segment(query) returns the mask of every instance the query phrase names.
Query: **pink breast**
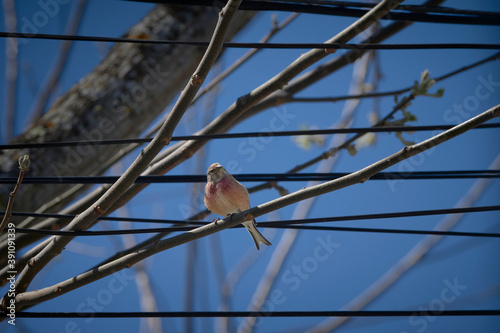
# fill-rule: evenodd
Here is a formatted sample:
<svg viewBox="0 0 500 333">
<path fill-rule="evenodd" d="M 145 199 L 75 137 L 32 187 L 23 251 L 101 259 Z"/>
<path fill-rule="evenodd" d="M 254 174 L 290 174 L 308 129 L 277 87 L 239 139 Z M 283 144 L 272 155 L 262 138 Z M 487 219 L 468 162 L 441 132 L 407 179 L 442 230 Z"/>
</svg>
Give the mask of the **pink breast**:
<svg viewBox="0 0 500 333">
<path fill-rule="evenodd" d="M 230 194 L 231 191 L 229 178 L 227 177 L 226 177 L 216 183 L 209 183 L 207 184 L 208 188 L 208 194 L 210 197 L 215 199 L 218 195 L 226 195 Z"/>
<path fill-rule="evenodd" d="M 216 195 L 218 191 L 216 183 L 208 183 L 207 185 L 208 189 L 207 194 L 211 197 L 217 196 Z"/>
<path fill-rule="evenodd" d="M 229 177 L 226 177 L 224 178 L 218 182 L 218 190 L 225 194 L 228 194 L 232 191 Z"/>
</svg>

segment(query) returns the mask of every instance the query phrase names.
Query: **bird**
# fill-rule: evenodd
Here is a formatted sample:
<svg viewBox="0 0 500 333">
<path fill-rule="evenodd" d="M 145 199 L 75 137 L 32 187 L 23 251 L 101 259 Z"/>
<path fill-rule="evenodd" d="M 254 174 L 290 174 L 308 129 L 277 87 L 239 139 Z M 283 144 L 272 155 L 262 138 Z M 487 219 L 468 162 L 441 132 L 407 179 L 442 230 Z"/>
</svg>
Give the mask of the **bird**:
<svg viewBox="0 0 500 333">
<path fill-rule="evenodd" d="M 214 163 L 207 169 L 207 183 L 205 189 L 204 201 L 207 208 L 214 213 L 225 217 L 237 213 L 244 211 L 250 208 L 249 194 L 246 188 L 240 183 L 219 163 Z M 241 222 L 249 232 L 255 243 L 257 250 L 260 250 L 260 243 L 270 246 L 272 244 L 258 231 L 255 219 Z"/>
</svg>

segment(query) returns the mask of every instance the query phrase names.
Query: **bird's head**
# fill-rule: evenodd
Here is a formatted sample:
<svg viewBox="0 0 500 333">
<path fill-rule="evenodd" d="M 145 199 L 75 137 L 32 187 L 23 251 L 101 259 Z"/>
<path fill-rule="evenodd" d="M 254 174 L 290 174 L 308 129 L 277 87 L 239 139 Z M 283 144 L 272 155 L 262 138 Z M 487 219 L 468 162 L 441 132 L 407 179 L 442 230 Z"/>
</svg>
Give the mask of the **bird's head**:
<svg viewBox="0 0 500 333">
<path fill-rule="evenodd" d="M 208 168 L 207 173 L 207 181 L 210 182 L 218 182 L 224 178 L 227 174 L 227 171 L 218 163 L 214 163 Z"/>
</svg>

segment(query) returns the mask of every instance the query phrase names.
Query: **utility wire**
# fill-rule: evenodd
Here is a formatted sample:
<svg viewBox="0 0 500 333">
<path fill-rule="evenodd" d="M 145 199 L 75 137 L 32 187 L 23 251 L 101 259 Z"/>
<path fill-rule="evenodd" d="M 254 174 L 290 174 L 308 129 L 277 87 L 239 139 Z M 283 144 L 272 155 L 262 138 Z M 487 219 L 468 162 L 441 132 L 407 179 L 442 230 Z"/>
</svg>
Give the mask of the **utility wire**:
<svg viewBox="0 0 500 333">
<path fill-rule="evenodd" d="M 310 223 L 335 222 L 361 220 L 376 219 L 383 219 L 407 217 L 438 215 L 449 214 L 458 214 L 476 212 L 496 211 L 500 209 L 500 205 L 496 206 L 487 206 L 459 208 L 411 211 L 390 213 L 356 215 L 352 215 L 332 217 L 314 218 L 295 220 L 286 220 L 276 221 L 260 222 L 259 225 L 264 225 L 267 223 L 299 224 Z M 182 220 L 161 219 L 124 217 L 116 217 L 105 216 L 98 218 L 98 220 L 136 222 L 143 223 L 154 223 L 184 225 L 204 225 L 210 222 Z M 22 212 L 12 212 L 12 216 L 48 218 L 63 218 L 72 219 L 77 215 L 71 214 L 58 214 L 44 213 Z M 6 213 L 0 211 L 0 215 Z"/>
<path fill-rule="evenodd" d="M 294 220 L 286 220 L 276 221 L 260 222 L 259 225 L 264 225 L 267 223 L 283 223 L 288 225 L 293 224 L 332 222 L 352 221 L 359 220 L 383 219 L 409 217 L 426 216 L 450 214 L 458 214 L 479 212 L 496 211 L 500 210 L 500 205 L 495 205 L 491 206 L 468 207 L 462 208 L 451 208 L 428 210 L 423 210 L 399 212 L 340 216 L 333 217 L 313 218 Z M 97 220 L 114 221 L 123 221 L 128 222 L 174 224 L 189 225 L 204 225 L 210 222 L 182 220 L 160 219 L 128 217 L 120 217 L 102 216 Z M 57 214 L 45 213 L 23 212 L 12 212 L 12 216 L 46 218 L 63 218 L 72 219 L 77 215 L 71 214 Z M 6 212 L 0 211 L 0 216 Z"/>
<path fill-rule="evenodd" d="M 253 43 L 247 43 L 227 42 L 223 44 L 223 48 L 268 49 L 330 49 L 334 50 L 339 49 L 380 50 L 407 50 L 448 49 L 489 49 L 496 50 L 500 49 L 500 44 L 492 43 L 427 43 L 387 44 L 365 43 L 358 44 L 352 43 Z M 196 41 L 180 41 L 149 39 L 138 39 L 122 37 L 109 37 L 55 34 L 30 33 L 8 32 L 0 32 L 0 38 L 17 38 L 76 41 L 106 42 L 125 43 L 154 44 L 186 45 L 190 46 L 207 47 L 210 42 Z M 500 21 L 495 24 L 500 25 Z"/>
<path fill-rule="evenodd" d="M 369 180 L 413 180 L 417 179 L 421 180 L 452 179 L 500 178 L 500 170 L 465 170 L 457 171 L 454 170 L 450 171 L 425 171 L 403 172 L 381 172 L 371 177 Z M 241 182 L 282 181 L 325 181 L 335 179 L 350 174 L 337 172 L 335 173 L 301 173 L 291 174 L 287 173 L 251 174 L 235 174 L 234 177 Z M 25 177 L 22 184 L 111 184 L 116 182 L 120 176 L 71 176 L 59 177 Z M 149 184 L 162 183 L 202 183 L 206 182 L 206 175 L 149 175 L 136 177 L 135 183 L 145 183 Z M 15 184 L 17 181 L 17 177 L 0 177 L 0 184 Z"/>
<path fill-rule="evenodd" d="M 500 13 L 495 13 L 475 12 L 474 14 L 466 13 L 466 11 L 461 12 L 460 15 L 450 13 L 440 13 L 430 14 L 423 12 L 426 8 L 422 8 L 418 13 L 417 10 L 418 6 L 414 6 L 412 12 L 406 12 L 399 10 L 401 7 L 391 10 L 390 14 L 382 18 L 382 20 L 400 20 L 416 22 L 459 24 L 488 25 L 500 25 Z M 329 6 L 323 3 L 323 5 L 317 4 L 292 3 L 286 2 L 258 1 L 244 1 L 239 5 L 239 10 L 266 11 L 276 11 L 306 13 L 310 14 L 331 15 L 349 17 L 360 17 L 366 14 L 371 7 L 367 7 L 367 9 L 352 8 L 346 3 L 342 6 Z M 215 3 L 211 0 L 183 0 L 181 5 L 209 6 L 213 7 Z M 138 2 L 143 2 L 169 4 L 179 4 L 179 0 L 134 0 Z"/>
<path fill-rule="evenodd" d="M 154 312 L 23 312 L 25 311 L 16 312 L 16 317 L 33 318 L 138 318 L 165 317 L 171 318 L 182 317 L 391 317 L 430 316 L 500 316 L 500 310 L 454 310 L 432 311 L 413 310 L 397 311 L 384 310 L 380 311 L 373 310 L 371 311 L 190 311 L 186 312 L 182 311 Z M 8 313 L 0 310 L 0 316 L 7 317 Z"/>
<path fill-rule="evenodd" d="M 353 216 L 317 218 L 263 222 L 259 223 L 259 227 L 270 228 L 282 228 L 325 231 L 361 232 L 380 233 L 405 234 L 427 234 L 447 236 L 491 237 L 496 238 L 500 238 L 500 233 L 463 232 L 449 231 L 390 229 L 370 228 L 321 226 L 299 225 L 296 224 L 305 224 L 327 222 L 349 221 L 367 219 L 398 217 L 420 216 L 425 215 L 457 213 L 500 210 L 500 206 L 486 206 L 471 208 L 408 212 L 398 213 L 372 214 Z M 96 236 L 113 235 L 136 234 L 153 233 L 176 232 L 181 232 L 193 230 L 197 226 L 207 224 L 211 222 L 164 220 L 141 219 L 149 222 L 182 224 L 191 226 L 140 229 L 118 230 L 82 231 L 68 231 L 15 228 L 16 233 L 38 234 L 43 235 L 76 236 Z M 50 215 L 52 217 L 62 215 L 56 214 L 44 214 L 44 216 Z M 139 219 L 129 218 L 128 221 L 137 221 Z M 125 220 L 122 218 L 112 218 L 114 220 Z M 110 220 L 111 218 L 107 218 L 103 217 L 102 220 Z M 243 227 L 240 225 L 235 228 Z"/>
<path fill-rule="evenodd" d="M 494 12 L 473 10 L 461 9 L 451 7 L 441 6 L 417 5 L 412 5 L 400 4 L 393 9 L 396 10 L 402 10 L 414 12 L 435 13 L 444 13 L 462 15 L 474 15 L 478 16 L 482 15 L 491 16 L 499 15 Z M 297 3 L 311 5 L 324 5 L 341 7 L 373 9 L 377 3 L 347 1 L 325 0 L 275 0 L 266 2 L 283 3 Z M 146 2 L 159 3 L 159 1 L 126 0 L 124 1 L 141 2 Z M 162 2 L 166 4 L 168 0 Z M 209 3 L 206 0 L 205 4 Z M 243 1 L 245 4 L 247 1 Z M 188 3 L 187 1 L 182 3 Z M 210 4 L 214 4 L 211 1 Z"/>
<path fill-rule="evenodd" d="M 443 6 L 414 5 L 399 4 L 401 5 L 396 6 L 394 10 L 404 10 L 414 12 L 437 13 L 445 13 L 463 15 L 497 15 L 493 12 L 472 10 L 467 10 Z M 299 3 L 313 5 L 326 5 L 343 7 L 362 8 L 371 9 L 375 7 L 377 3 L 345 1 L 325 0 L 275 0 L 272 2 L 278 2 Z M 128 1 L 135 1 L 133 0 L 125 0 Z"/>
<path fill-rule="evenodd" d="M 406 234 L 431 235 L 452 236 L 485 237 L 500 238 L 500 233 L 465 232 L 447 231 L 423 230 L 390 229 L 370 228 L 339 227 L 325 226 L 312 226 L 290 225 L 274 223 L 274 225 L 267 222 L 259 224 L 259 227 L 270 228 L 307 230 L 326 231 L 356 232 L 375 233 Z M 47 235 L 68 236 L 72 237 L 79 236 L 103 236 L 116 235 L 137 234 L 192 231 L 196 226 L 190 227 L 177 227 L 155 228 L 140 229 L 118 230 L 81 231 L 68 231 L 48 230 L 21 228 L 15 228 L 16 233 L 21 233 L 43 235 Z M 244 226 L 239 225 L 234 228 L 240 228 Z"/>
<path fill-rule="evenodd" d="M 244 138 L 257 137 L 276 137 L 293 136 L 312 135 L 373 133 L 408 132 L 414 132 L 440 130 L 447 130 L 457 125 L 442 125 L 402 126 L 389 126 L 371 127 L 349 128 L 306 130 L 280 131 L 257 132 L 229 133 L 198 135 L 173 136 L 171 141 L 204 140 Z M 137 138 L 135 139 L 122 139 L 90 140 L 67 141 L 53 142 L 25 143 L 0 145 L 0 150 L 26 149 L 29 148 L 48 148 L 78 146 L 120 144 L 143 143 L 149 143 L 153 138 Z M 485 129 L 500 128 L 500 123 L 488 123 L 476 127 L 473 129 Z"/>
</svg>

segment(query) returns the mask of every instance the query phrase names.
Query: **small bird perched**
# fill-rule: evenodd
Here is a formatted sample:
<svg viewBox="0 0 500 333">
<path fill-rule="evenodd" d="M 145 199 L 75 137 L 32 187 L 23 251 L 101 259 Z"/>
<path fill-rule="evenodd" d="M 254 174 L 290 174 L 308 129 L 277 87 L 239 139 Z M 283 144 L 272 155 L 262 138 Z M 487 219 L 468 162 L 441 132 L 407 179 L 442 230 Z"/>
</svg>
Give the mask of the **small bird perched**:
<svg viewBox="0 0 500 333">
<path fill-rule="evenodd" d="M 246 188 L 240 183 L 218 163 L 214 163 L 207 169 L 207 184 L 205 188 L 205 194 L 204 201 L 207 208 L 212 212 L 222 216 L 226 216 L 246 210 L 250 208 L 249 194 Z M 256 220 L 241 222 L 249 232 L 253 239 L 258 250 L 260 250 L 260 243 L 270 246 L 272 244 L 256 229 Z"/>
</svg>

